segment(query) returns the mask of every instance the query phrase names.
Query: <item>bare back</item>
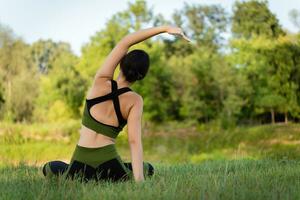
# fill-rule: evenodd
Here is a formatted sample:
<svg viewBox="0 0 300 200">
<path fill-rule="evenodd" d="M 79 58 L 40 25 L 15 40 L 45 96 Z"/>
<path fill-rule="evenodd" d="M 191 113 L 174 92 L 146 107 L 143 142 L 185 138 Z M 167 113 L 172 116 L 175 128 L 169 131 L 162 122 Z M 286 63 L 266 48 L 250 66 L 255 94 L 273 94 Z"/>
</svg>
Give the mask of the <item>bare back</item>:
<svg viewBox="0 0 300 200">
<path fill-rule="evenodd" d="M 105 124 L 117 127 L 119 125 L 118 118 L 117 118 L 112 100 L 109 100 L 102 102 L 93 106 L 90 111 L 91 115 L 98 121 Z M 109 144 L 113 144 L 115 141 L 114 139 L 104 135 L 100 133 L 96 133 L 96 132 L 82 125 L 80 132 L 80 137 L 78 145 L 86 147 L 98 147 L 105 146 Z M 96 97 L 103 96 L 111 92 L 111 81 L 107 79 L 102 78 L 94 79 L 94 82 L 87 95 L 86 99 L 91 99 Z M 139 95 L 134 92 L 127 92 L 119 96 L 120 107 L 121 113 L 124 119 L 128 119 L 130 109 L 133 107 L 134 103 L 139 96 Z M 118 85 L 118 89 L 123 87 L 122 84 L 117 81 Z"/>
</svg>

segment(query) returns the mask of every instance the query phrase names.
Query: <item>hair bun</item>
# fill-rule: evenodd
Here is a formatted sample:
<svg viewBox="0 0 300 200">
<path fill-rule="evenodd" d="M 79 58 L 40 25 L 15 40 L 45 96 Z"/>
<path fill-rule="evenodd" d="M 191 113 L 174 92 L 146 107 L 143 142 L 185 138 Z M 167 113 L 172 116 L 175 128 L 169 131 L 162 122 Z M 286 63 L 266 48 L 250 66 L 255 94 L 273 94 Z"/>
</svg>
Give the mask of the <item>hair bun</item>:
<svg viewBox="0 0 300 200">
<path fill-rule="evenodd" d="M 137 75 L 135 70 L 131 69 L 129 70 L 128 71 L 128 76 L 132 76 L 136 77 L 136 75 Z"/>
<path fill-rule="evenodd" d="M 137 80 L 139 80 L 143 79 L 144 76 L 141 74 L 136 70 L 132 70 L 134 69 L 128 71 L 128 76 L 133 78 Z"/>
<path fill-rule="evenodd" d="M 148 54 L 145 51 L 141 50 L 132 50 L 132 51 L 128 53 L 121 59 L 120 64 L 120 68 L 125 77 L 127 81 L 132 82 L 136 81 L 137 80 L 142 80 L 145 76 L 147 73 L 150 63 Z"/>
</svg>

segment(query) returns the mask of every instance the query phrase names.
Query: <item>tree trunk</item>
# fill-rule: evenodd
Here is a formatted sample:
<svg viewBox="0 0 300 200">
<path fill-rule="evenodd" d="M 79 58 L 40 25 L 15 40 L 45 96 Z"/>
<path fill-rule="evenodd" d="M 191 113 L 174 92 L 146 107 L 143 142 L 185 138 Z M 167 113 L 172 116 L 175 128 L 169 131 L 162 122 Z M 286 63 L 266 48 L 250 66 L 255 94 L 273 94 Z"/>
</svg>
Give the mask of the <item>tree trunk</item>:
<svg viewBox="0 0 300 200">
<path fill-rule="evenodd" d="M 289 113 L 285 112 L 285 124 L 288 124 L 288 114 Z"/>
<path fill-rule="evenodd" d="M 275 113 L 273 107 L 271 110 L 271 114 L 272 124 L 275 124 Z"/>
</svg>

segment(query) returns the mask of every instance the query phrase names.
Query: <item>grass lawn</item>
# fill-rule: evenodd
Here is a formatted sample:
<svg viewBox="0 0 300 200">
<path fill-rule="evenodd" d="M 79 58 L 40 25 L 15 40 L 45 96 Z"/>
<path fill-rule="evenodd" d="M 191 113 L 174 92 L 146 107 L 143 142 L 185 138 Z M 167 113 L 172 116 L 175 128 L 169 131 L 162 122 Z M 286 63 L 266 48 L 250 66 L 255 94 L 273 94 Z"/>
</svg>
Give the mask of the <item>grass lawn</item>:
<svg viewBox="0 0 300 200">
<path fill-rule="evenodd" d="M 300 199 L 300 161 L 294 161 L 284 160 L 280 161 L 270 160 L 237 160 L 233 161 L 220 160 L 216 161 L 207 161 L 200 164 L 177 164 L 173 165 L 163 164 L 154 164 L 156 171 L 155 176 L 142 183 L 137 184 L 133 182 L 117 183 L 109 183 L 105 182 L 97 183 L 93 182 L 84 184 L 76 181 L 66 181 L 62 179 L 50 179 L 48 180 L 44 178 L 39 167 L 22 165 L 21 164 L 16 167 L 4 165 L 0 166 L 0 199 L 119 199 L 214 199 L 264 199 Z"/>
<path fill-rule="evenodd" d="M 222 199 L 249 199 L 253 200 L 262 199 L 300 199 L 300 124 L 284 124 L 238 127 L 234 129 L 222 130 L 214 126 L 208 127 L 204 126 L 194 127 L 170 124 L 151 130 L 145 129 L 143 139 L 144 156 L 145 160 L 155 165 L 155 176 L 141 184 L 130 182 L 113 184 L 108 182 L 82 184 L 76 181 L 68 181 L 61 179 L 45 179 L 42 174 L 40 166 L 50 160 L 63 160 L 68 162 L 78 139 L 78 123 L 72 122 L 64 124 L 18 124 L 0 123 L 0 199 L 119 199 Z M 130 161 L 129 150 L 126 133 L 122 133 L 117 141 L 117 148 L 124 161 Z"/>
</svg>

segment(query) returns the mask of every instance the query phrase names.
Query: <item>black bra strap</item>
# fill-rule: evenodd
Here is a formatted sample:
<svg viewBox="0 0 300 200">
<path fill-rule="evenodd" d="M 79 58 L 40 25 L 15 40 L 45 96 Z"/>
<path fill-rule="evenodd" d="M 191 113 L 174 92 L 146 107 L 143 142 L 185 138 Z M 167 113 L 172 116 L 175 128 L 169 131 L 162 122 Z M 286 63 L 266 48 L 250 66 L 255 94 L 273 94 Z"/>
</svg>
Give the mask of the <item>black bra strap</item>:
<svg viewBox="0 0 300 200">
<path fill-rule="evenodd" d="M 119 125 L 119 126 L 123 124 L 125 121 L 123 117 L 120 109 L 120 105 L 118 96 L 123 93 L 131 90 L 129 88 L 125 89 L 127 88 L 122 88 L 118 90 L 117 83 L 117 82 L 113 80 L 111 81 L 112 85 L 112 90 L 113 98 L 112 98 L 114 106 L 115 111 L 118 119 Z"/>
<path fill-rule="evenodd" d="M 108 94 L 103 96 L 102 96 L 91 99 L 86 99 L 88 107 L 89 108 L 96 104 L 97 104 L 102 102 L 113 98 L 113 94 L 111 93 Z"/>
<path fill-rule="evenodd" d="M 112 100 L 113 102 L 114 108 L 118 119 L 119 125 L 120 126 L 126 122 L 123 117 L 121 113 L 119 100 L 118 96 L 126 92 L 131 91 L 131 89 L 127 87 L 122 88 L 118 89 L 117 82 L 113 80 L 111 80 L 112 92 L 103 96 L 98 97 L 91 99 L 86 99 L 86 103 L 88 110 L 89 113 L 91 108 L 91 107 L 97 104 L 107 100 Z"/>
</svg>

